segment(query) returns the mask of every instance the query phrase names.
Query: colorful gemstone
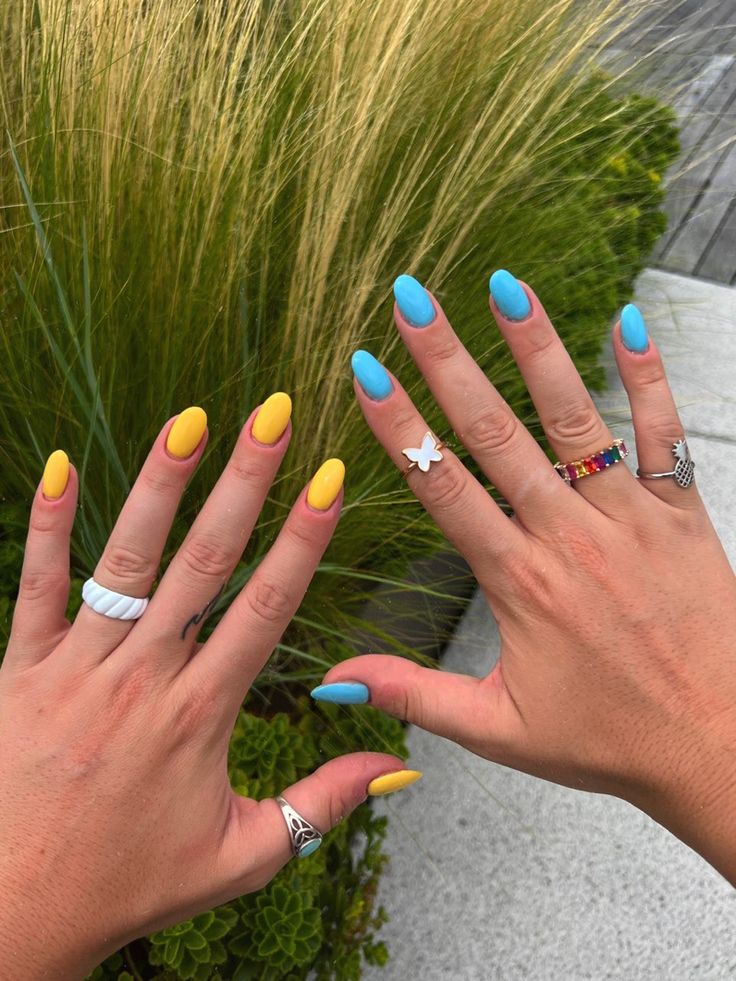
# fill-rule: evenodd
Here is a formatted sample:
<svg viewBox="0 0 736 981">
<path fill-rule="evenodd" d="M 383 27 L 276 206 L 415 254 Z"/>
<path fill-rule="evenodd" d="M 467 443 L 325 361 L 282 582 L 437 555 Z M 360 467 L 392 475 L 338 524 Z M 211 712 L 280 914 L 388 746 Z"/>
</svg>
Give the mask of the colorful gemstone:
<svg viewBox="0 0 736 981">
<path fill-rule="evenodd" d="M 622 459 L 628 455 L 628 449 L 625 444 L 625 443 L 622 439 L 619 444 L 619 451 Z"/>
<path fill-rule="evenodd" d="M 565 468 L 567 472 L 569 479 L 573 480 L 577 479 L 578 474 L 576 468 L 574 464 L 567 464 Z"/>
<path fill-rule="evenodd" d="M 597 464 L 598 470 L 603 470 L 606 466 L 606 461 L 604 455 L 601 453 L 597 453 L 594 458 Z"/>
<path fill-rule="evenodd" d="M 609 449 L 613 458 L 614 462 L 620 461 L 621 457 L 617 446 L 613 446 Z"/>
<path fill-rule="evenodd" d="M 580 461 L 575 464 L 577 471 L 577 477 L 584 477 L 587 473 L 584 462 Z"/>
<path fill-rule="evenodd" d="M 592 457 L 590 457 L 583 460 L 587 473 L 594 473 L 598 470 Z"/>
<path fill-rule="evenodd" d="M 602 454 L 605 460 L 607 465 L 613 464 L 614 460 L 613 456 L 610 450 L 606 449 L 608 450 L 604 450 Z"/>
</svg>

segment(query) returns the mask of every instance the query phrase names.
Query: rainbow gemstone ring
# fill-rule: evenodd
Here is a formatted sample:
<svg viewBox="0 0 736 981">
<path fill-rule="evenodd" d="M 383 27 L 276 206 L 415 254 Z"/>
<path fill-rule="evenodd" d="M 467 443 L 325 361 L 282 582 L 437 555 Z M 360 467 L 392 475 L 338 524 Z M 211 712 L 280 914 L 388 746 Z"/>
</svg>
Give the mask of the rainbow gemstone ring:
<svg viewBox="0 0 736 981">
<path fill-rule="evenodd" d="M 566 482 L 571 483 L 576 480 L 601 471 L 623 460 L 628 454 L 628 449 L 622 439 L 616 439 L 610 446 L 580 460 L 568 463 L 556 462 L 554 466 L 558 473 Z"/>
</svg>

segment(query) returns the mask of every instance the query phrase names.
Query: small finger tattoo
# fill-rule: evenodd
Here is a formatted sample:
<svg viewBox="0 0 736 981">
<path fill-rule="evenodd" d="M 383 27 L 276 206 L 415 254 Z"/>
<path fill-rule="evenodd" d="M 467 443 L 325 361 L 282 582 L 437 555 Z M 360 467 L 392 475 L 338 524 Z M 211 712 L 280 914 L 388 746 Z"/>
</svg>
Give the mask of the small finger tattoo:
<svg viewBox="0 0 736 981">
<path fill-rule="evenodd" d="M 202 611 L 192 616 L 190 620 L 185 624 L 181 634 L 181 639 L 184 639 L 187 631 L 190 626 L 200 624 L 209 613 L 211 613 L 224 590 L 226 584 L 223 584 L 218 591 L 208 602 L 202 610 Z"/>
</svg>

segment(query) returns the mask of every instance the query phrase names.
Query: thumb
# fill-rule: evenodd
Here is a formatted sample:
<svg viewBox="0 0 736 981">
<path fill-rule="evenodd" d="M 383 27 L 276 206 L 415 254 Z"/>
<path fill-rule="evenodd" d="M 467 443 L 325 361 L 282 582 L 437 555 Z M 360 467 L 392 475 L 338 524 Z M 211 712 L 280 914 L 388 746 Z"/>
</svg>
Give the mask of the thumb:
<svg viewBox="0 0 736 981">
<path fill-rule="evenodd" d="M 323 683 L 310 693 L 317 700 L 345 703 L 367 702 L 395 717 L 452 740 L 483 756 L 497 758 L 508 741 L 507 736 L 520 721 L 518 712 L 505 687 L 499 665 L 484 679 L 424 667 L 406 658 L 389 655 L 370 654 L 349 659 L 330 669 Z"/>
<path fill-rule="evenodd" d="M 318 768 L 315 772 L 284 789 L 281 795 L 298 814 L 324 836 L 370 796 L 377 796 L 413 782 L 422 776 L 418 771 L 407 770 L 403 761 L 388 754 L 362 752 L 342 756 L 330 761 Z M 263 888 L 293 855 L 291 838 L 284 814 L 274 798 L 257 802 L 233 793 L 232 807 L 221 854 L 231 882 L 240 895 Z M 398 772 L 406 776 L 395 780 L 379 779 Z M 306 849 L 305 856 L 316 850 L 318 846 Z"/>
</svg>

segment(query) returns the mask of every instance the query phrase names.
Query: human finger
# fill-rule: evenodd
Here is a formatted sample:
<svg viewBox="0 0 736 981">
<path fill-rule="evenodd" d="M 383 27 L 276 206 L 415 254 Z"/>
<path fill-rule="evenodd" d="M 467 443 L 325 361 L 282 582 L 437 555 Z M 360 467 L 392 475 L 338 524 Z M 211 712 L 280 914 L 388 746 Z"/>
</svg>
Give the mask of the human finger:
<svg viewBox="0 0 736 981">
<path fill-rule="evenodd" d="M 65 616 L 70 590 L 70 537 L 75 515 L 78 492 L 78 478 L 64 451 L 56 450 L 48 458 L 42 479 L 32 503 L 17 600 L 15 605 L 10 639 L 4 661 L 6 665 L 28 666 L 43 660 L 70 628 Z"/>
<path fill-rule="evenodd" d="M 381 789 L 391 784 L 386 778 L 392 779 L 395 789 L 416 781 L 421 775 L 416 771 L 408 770 L 400 759 L 384 754 L 366 752 L 344 755 L 326 763 L 313 773 L 283 790 L 281 796 L 293 810 L 321 835 L 326 835 L 372 794 L 388 792 Z M 242 894 L 263 888 L 289 859 L 305 860 L 320 847 L 322 841 L 299 821 L 295 830 L 296 841 L 302 844 L 300 856 L 294 856 L 293 839 L 280 806 L 274 798 L 256 802 L 234 794 L 230 820 L 221 852 L 225 874 L 237 879 L 238 893 Z"/>
<path fill-rule="evenodd" d="M 159 659 L 176 671 L 192 656 L 192 645 L 207 616 L 215 609 L 216 602 L 241 558 L 288 446 L 291 434 L 291 399 L 284 393 L 275 393 L 255 410 L 244 425 L 226 466 L 165 572 L 139 626 L 142 657 L 151 643 L 155 643 Z"/>
<path fill-rule="evenodd" d="M 689 458 L 684 432 L 659 352 L 649 336 L 644 319 L 636 306 L 629 304 L 623 310 L 620 319 L 614 327 L 614 351 L 620 375 L 630 402 L 635 433 L 638 467 L 641 473 L 676 473 L 677 477 L 652 478 L 640 477 L 641 485 L 655 496 L 678 508 L 690 509 L 702 506 L 694 482 L 694 467 Z"/>
<path fill-rule="evenodd" d="M 119 515 L 109 539 L 94 571 L 94 582 L 120 596 L 119 601 L 104 595 L 99 599 L 104 608 L 112 603 L 111 612 L 127 604 L 126 597 L 146 598 L 154 583 L 168 535 L 186 485 L 204 451 L 207 437 L 207 418 L 203 409 L 193 406 L 167 422 L 156 439 Z M 72 627 L 76 660 L 81 657 L 91 664 L 98 663 L 119 645 L 136 623 L 136 619 L 118 619 L 97 611 L 86 601 L 80 609 Z"/>
<path fill-rule="evenodd" d="M 523 524 L 547 524 L 551 511 L 567 511 L 580 505 L 579 500 L 570 496 L 541 448 L 460 341 L 435 297 L 412 277 L 402 274 L 394 284 L 395 299 L 394 318 L 402 338 L 453 429 L 485 474 L 510 504 Z"/>
<path fill-rule="evenodd" d="M 190 684 L 212 687 L 213 692 L 225 692 L 226 715 L 233 718 L 252 683 L 263 667 L 298 608 L 339 520 L 345 469 L 341 460 L 331 459 L 323 464 L 295 503 L 276 539 L 250 579 L 233 601 L 204 646 L 184 669 Z"/>
<path fill-rule="evenodd" d="M 390 655 L 369 654 L 351 658 L 341 662 L 327 672 L 322 683 L 310 693 L 316 700 L 344 704 L 367 703 L 403 721 L 409 722 L 484 755 L 500 754 L 520 724 L 520 717 L 505 688 L 501 671 L 498 667 L 483 679 L 422 666 L 407 658 Z"/>
<path fill-rule="evenodd" d="M 573 480 L 573 486 L 584 498 L 606 513 L 620 513 L 628 508 L 631 496 L 639 492 L 634 477 L 625 465 L 619 465 L 620 453 L 613 449 L 614 437 L 601 417 L 570 356 L 537 297 L 528 285 L 517 280 L 505 270 L 499 270 L 491 276 L 489 304 L 495 319 L 517 363 L 539 415 L 544 430 L 559 461 L 569 465 L 578 464 L 578 478 Z"/>
<path fill-rule="evenodd" d="M 449 448 L 431 452 L 430 446 L 433 436 L 419 411 L 398 381 L 368 352 L 360 351 L 353 354 L 354 388 L 366 421 L 394 464 L 404 473 L 411 489 L 445 535 L 458 549 L 480 578 L 488 582 L 488 562 L 492 562 L 495 584 L 503 588 L 502 562 L 521 561 L 527 552 L 524 532 L 506 517 L 487 492 Z M 408 470 L 411 457 L 423 457 L 422 464 Z"/>
</svg>

